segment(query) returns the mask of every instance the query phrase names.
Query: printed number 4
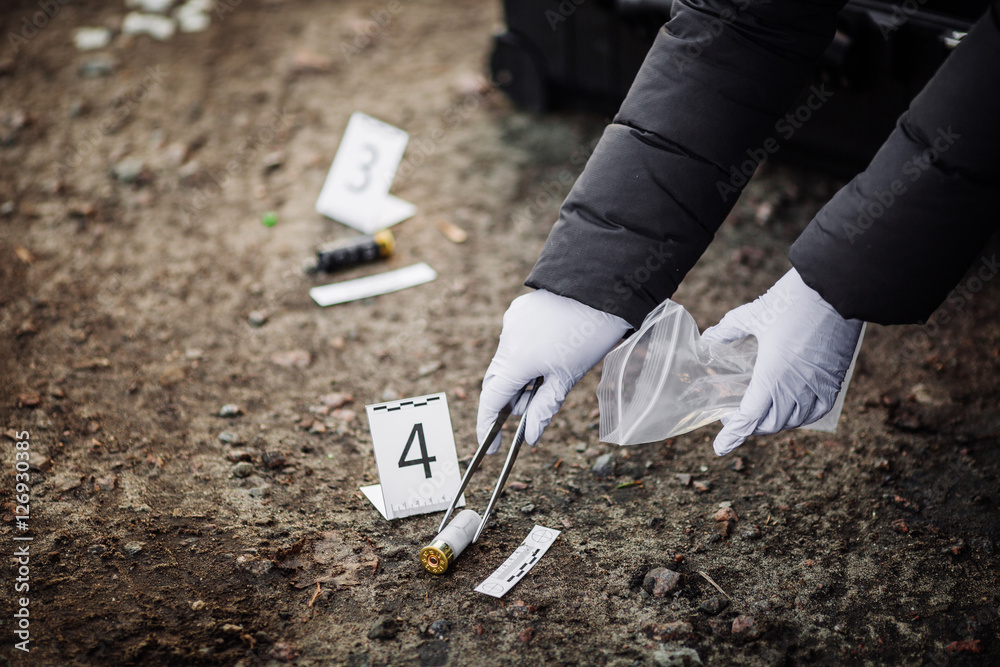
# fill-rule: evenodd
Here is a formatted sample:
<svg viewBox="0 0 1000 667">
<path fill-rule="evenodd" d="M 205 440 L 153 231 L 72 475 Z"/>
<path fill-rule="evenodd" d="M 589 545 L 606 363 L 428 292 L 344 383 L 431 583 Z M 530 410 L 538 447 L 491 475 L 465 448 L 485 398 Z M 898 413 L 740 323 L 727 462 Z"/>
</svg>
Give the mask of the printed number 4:
<svg viewBox="0 0 1000 667">
<path fill-rule="evenodd" d="M 417 465 L 423 465 L 424 469 L 425 478 L 430 479 L 432 475 L 430 467 L 430 463 L 436 461 L 436 457 L 432 456 L 428 456 L 426 442 L 422 423 L 417 423 L 413 427 L 398 463 L 399 468 Z M 419 445 L 421 457 L 417 459 L 407 460 L 407 456 L 416 437 L 419 441 Z"/>
</svg>

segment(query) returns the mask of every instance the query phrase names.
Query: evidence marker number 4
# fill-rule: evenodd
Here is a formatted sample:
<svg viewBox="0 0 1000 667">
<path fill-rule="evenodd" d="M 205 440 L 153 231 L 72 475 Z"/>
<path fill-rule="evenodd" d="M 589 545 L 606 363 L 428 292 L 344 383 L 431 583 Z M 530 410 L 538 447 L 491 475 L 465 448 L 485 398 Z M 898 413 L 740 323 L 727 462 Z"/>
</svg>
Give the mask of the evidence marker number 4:
<svg viewBox="0 0 1000 667">
<path fill-rule="evenodd" d="M 458 490 L 461 479 L 454 437 L 446 395 L 441 393 L 369 405 L 366 408 L 379 476 L 380 484 L 360 488 L 387 520 L 447 509 Z"/>
</svg>

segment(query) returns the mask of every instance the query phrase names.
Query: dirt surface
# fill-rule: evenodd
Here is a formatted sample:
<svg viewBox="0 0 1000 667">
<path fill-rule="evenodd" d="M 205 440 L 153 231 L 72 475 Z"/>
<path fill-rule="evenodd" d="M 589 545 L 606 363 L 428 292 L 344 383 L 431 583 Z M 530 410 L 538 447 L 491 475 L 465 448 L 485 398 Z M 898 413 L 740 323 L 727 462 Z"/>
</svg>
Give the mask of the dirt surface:
<svg viewBox="0 0 1000 667">
<path fill-rule="evenodd" d="M 536 258 L 562 199 L 602 129 L 603 119 L 581 115 L 532 116 L 517 111 L 482 79 L 491 33 L 502 19 L 497 2 L 406 2 L 384 27 L 370 22 L 382 3 L 243 0 L 202 31 L 162 41 L 119 36 L 102 51 L 78 52 L 71 41 L 75 27 L 120 24 L 122 3 L 73 0 L 14 53 L 6 37 L 0 70 L 0 414 L 3 426 L 0 549 L 8 561 L 0 605 L 5 620 L 30 596 L 30 653 L 17 650 L 10 619 L 0 640 L 0 657 L 10 664 L 424 664 L 998 664 L 1000 524 L 997 476 L 1000 466 L 999 282 L 970 275 L 929 327 L 870 327 L 837 434 L 799 432 L 756 438 L 726 459 L 712 455 L 713 426 L 664 443 L 624 449 L 597 442 L 596 371 L 584 378 L 535 450 L 523 452 L 494 524 L 448 575 L 433 576 L 420 569 L 416 553 L 434 534 L 440 514 L 385 522 L 357 490 L 378 479 L 363 405 L 393 398 L 447 391 L 460 458 L 473 452 L 478 385 L 495 347 L 502 314 Z M 306 291 L 332 278 L 305 275 L 299 267 L 320 242 L 353 234 L 312 209 L 350 113 L 359 109 L 408 131 L 412 140 L 392 192 L 418 206 L 419 215 L 397 227 L 398 251 L 393 259 L 338 275 L 346 279 L 426 260 L 441 274 L 432 285 L 321 310 Z M 762 170 L 677 296 L 703 327 L 766 289 L 787 267 L 786 248 L 840 183 L 819 173 L 772 166 Z M 536 522 L 563 534 L 527 578 L 501 601 L 471 591 L 515 549 Z M 26 430 L 31 445 L 29 531 L 15 523 L 15 451 Z M 682 574 L 678 586 L 660 598 L 642 588 L 647 571 L 666 567 Z M 0 8 L 2 34 L 17 31 L 38 6 L 22 0 Z M 491 458 L 469 493 L 470 507 L 483 507 L 502 460 Z M 30 593 L 15 593 L 16 550 L 30 545 Z M 615 454 L 614 476 L 598 480 L 591 467 L 605 453 Z M 437 228 L 445 220 L 467 231 L 466 243 L 451 243 Z M 723 501 L 736 513 L 727 525 L 714 519 Z M 241 408 L 235 417 L 217 416 L 226 403 Z M 260 217 L 273 209 L 279 222 L 268 229 Z"/>
</svg>

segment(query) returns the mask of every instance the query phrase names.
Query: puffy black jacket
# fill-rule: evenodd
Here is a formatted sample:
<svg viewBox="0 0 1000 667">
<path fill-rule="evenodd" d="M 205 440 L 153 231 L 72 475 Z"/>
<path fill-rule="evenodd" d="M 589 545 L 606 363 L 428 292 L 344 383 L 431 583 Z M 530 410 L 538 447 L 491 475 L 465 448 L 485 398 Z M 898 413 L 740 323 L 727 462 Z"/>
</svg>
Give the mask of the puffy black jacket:
<svg viewBox="0 0 1000 667">
<path fill-rule="evenodd" d="M 803 0 L 684 0 L 675 2 L 671 19 L 661 30 L 623 104 L 561 208 L 560 215 L 526 284 L 560 294 L 624 318 L 636 327 L 656 305 L 669 297 L 703 252 L 736 201 L 748 174 L 780 134 L 789 106 L 808 79 L 815 62 L 833 37 L 841 1 Z M 1000 221 L 1000 2 L 996 1 L 911 105 L 869 167 L 829 201 L 795 243 L 789 257 L 803 278 L 844 316 L 886 324 L 926 320 L 960 278 Z M 807 103 L 821 104 L 830 91 L 814 86 Z"/>
</svg>

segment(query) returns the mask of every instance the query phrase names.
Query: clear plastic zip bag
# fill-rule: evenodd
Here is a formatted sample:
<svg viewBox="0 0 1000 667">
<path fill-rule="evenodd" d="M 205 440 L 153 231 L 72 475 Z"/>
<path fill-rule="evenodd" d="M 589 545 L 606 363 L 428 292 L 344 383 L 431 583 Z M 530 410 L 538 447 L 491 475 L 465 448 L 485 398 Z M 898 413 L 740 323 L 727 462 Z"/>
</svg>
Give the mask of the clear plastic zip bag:
<svg viewBox="0 0 1000 667">
<path fill-rule="evenodd" d="M 749 384 L 757 351 L 757 338 L 749 337 L 733 343 L 722 344 L 703 340 L 692 316 L 678 303 L 667 299 L 649 314 L 638 331 L 607 355 L 598 389 L 601 441 L 622 445 L 631 445 L 658 441 L 688 432 L 720 419 L 737 409 Z"/>
</svg>

